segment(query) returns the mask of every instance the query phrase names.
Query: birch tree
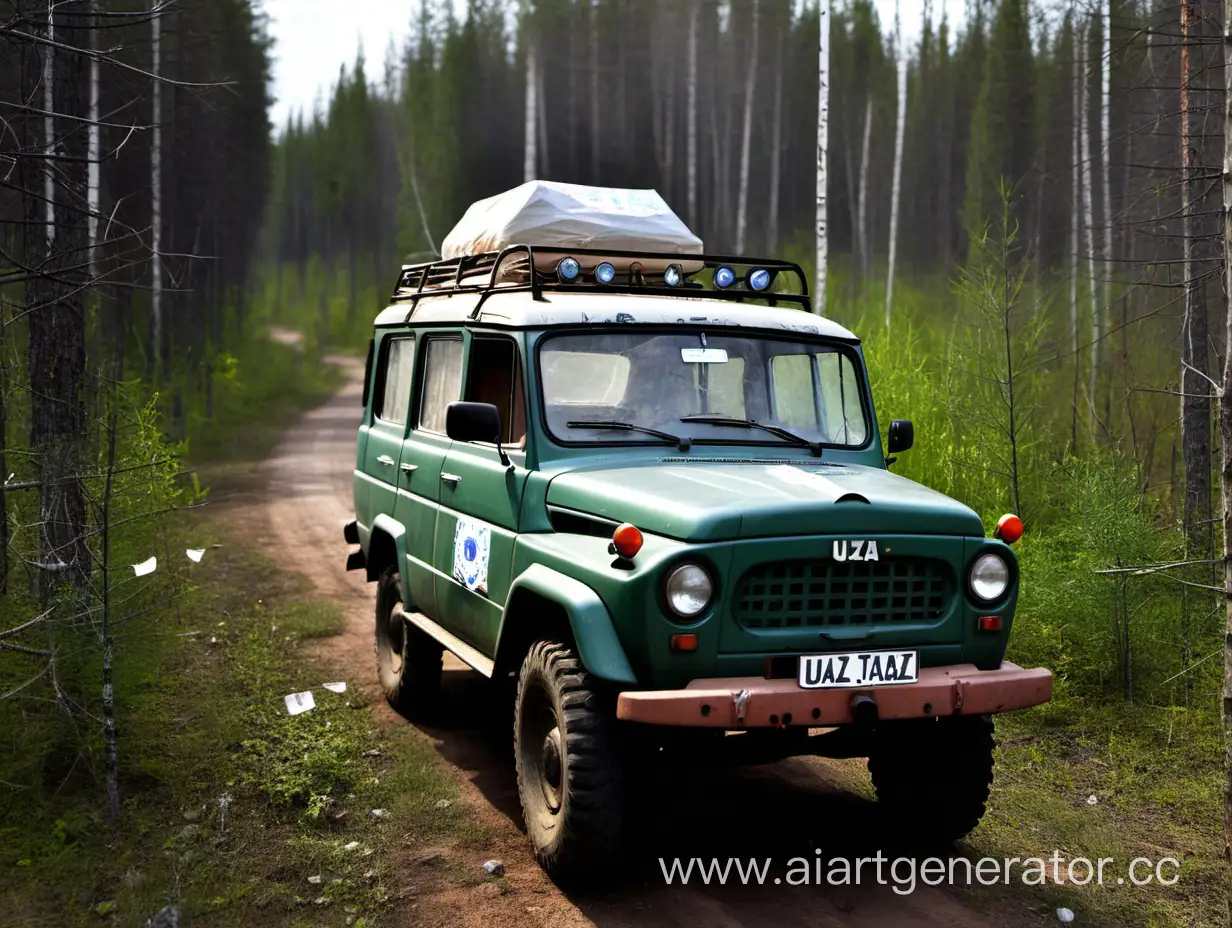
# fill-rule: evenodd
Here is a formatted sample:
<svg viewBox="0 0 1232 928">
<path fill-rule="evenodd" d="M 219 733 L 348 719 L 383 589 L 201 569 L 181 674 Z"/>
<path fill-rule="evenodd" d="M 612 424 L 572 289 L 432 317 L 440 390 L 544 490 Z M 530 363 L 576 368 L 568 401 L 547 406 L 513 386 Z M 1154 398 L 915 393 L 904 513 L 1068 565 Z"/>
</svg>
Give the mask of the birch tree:
<svg viewBox="0 0 1232 928">
<path fill-rule="evenodd" d="M 1090 70 L 1087 55 L 1087 34 L 1085 28 L 1080 28 L 1078 38 L 1080 62 L 1079 101 L 1080 118 L 1079 135 L 1080 147 L 1079 160 L 1081 167 L 1080 180 L 1083 220 L 1082 225 L 1085 232 L 1085 246 L 1087 257 L 1087 274 L 1088 290 L 1092 306 L 1092 347 L 1090 361 L 1092 379 L 1098 363 L 1095 347 L 1098 343 L 1098 320 L 1095 267 L 1094 263 L 1096 251 L 1094 241 L 1092 191 L 1092 161 L 1090 147 L 1089 117 L 1090 113 Z M 1096 427 L 1095 416 L 1095 397 L 1092 389 L 1087 398 L 1090 427 L 1093 436 Z"/>
<path fill-rule="evenodd" d="M 783 92 L 784 52 L 783 29 L 780 25 L 776 39 L 775 83 L 773 104 L 770 175 L 769 180 L 769 208 L 767 243 L 767 251 L 772 256 L 777 254 L 779 237 L 779 205 L 782 167 L 783 129 Z"/>
<path fill-rule="evenodd" d="M 869 174 L 871 155 L 871 125 L 873 105 L 871 89 L 867 94 L 863 124 L 863 134 L 857 202 L 857 261 L 862 281 L 866 280 L 871 271 L 870 245 L 867 216 L 868 212 Z"/>
<path fill-rule="evenodd" d="M 760 0 L 753 0 L 751 34 L 748 56 L 748 67 L 745 87 L 741 151 L 740 173 L 737 210 L 735 244 L 737 254 L 744 253 L 747 218 L 750 156 L 754 97 L 758 64 L 760 12 Z"/>
<path fill-rule="evenodd" d="M 1081 214 L 1080 209 L 1082 181 L 1081 166 L 1082 100 L 1081 33 L 1076 10 L 1071 7 L 1072 55 L 1072 102 L 1071 178 L 1070 219 L 1070 349 L 1074 366 L 1071 429 L 1071 443 L 1076 453 L 1078 438 L 1079 401 L 1081 377 L 1081 361 L 1079 343 L 1079 297 Z"/>
<path fill-rule="evenodd" d="M 95 54 L 90 58 L 89 75 L 88 141 L 87 156 L 88 259 L 92 278 L 97 275 L 97 247 L 100 198 L 100 166 L 101 146 L 99 117 L 100 69 L 99 55 Z M 91 45 L 98 51 L 98 16 L 90 16 Z"/>
<path fill-rule="evenodd" d="M 830 0 L 819 0 L 819 78 L 816 195 L 816 275 L 813 308 L 816 313 L 824 315 L 826 311 L 826 290 L 828 250 L 827 231 L 827 208 L 829 101 Z"/>
<path fill-rule="evenodd" d="M 163 372 L 164 346 L 164 327 L 162 297 L 162 148 L 161 13 L 157 12 L 151 17 L 152 39 L 152 121 L 151 144 L 151 289 L 151 356 L 153 360 L 153 375 L 156 380 Z"/>
<path fill-rule="evenodd" d="M 525 87 L 524 110 L 524 147 L 523 180 L 529 182 L 536 179 L 538 161 L 537 152 L 539 106 L 538 101 L 538 72 L 536 62 L 536 43 L 534 39 L 529 0 L 522 0 L 523 25 L 525 37 Z"/>
<path fill-rule="evenodd" d="M 1223 534 L 1223 584 L 1225 603 L 1224 641 L 1223 645 L 1224 659 L 1221 711 L 1224 734 L 1224 775 L 1223 820 L 1225 844 L 1225 858 L 1232 845 L 1232 401 L 1232 351 L 1226 352 L 1219 407 L 1219 422 L 1222 452 L 1221 487 Z M 1232 292 L 1232 40 L 1232 2 L 1224 5 L 1224 144 L 1222 173 L 1225 345 L 1232 345 L 1232 303 L 1228 300 Z"/>
<path fill-rule="evenodd" d="M 885 307 L 885 320 L 887 331 L 890 328 L 900 203 L 907 95 L 907 55 L 902 45 L 901 28 L 898 12 L 896 7 L 896 37 L 898 81 L 897 88 L 897 121 L 891 201 L 890 228 L 887 280 Z"/>
<path fill-rule="evenodd" d="M 689 222 L 695 225 L 699 222 L 698 207 L 698 116 L 697 93 L 698 85 L 697 62 L 699 20 L 702 0 L 693 0 L 689 13 L 687 90 L 688 112 L 687 143 L 687 202 Z"/>
</svg>

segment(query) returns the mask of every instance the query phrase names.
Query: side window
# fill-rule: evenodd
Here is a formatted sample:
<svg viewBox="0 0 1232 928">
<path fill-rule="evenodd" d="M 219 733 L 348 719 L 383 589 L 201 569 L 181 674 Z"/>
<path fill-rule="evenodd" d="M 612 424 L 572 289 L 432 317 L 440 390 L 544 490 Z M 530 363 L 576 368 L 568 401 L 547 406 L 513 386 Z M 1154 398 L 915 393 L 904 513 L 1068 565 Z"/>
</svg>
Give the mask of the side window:
<svg viewBox="0 0 1232 928">
<path fill-rule="evenodd" d="M 449 404 L 461 399 L 463 347 L 461 339 L 436 337 L 427 340 L 424 363 L 423 387 L 419 419 L 420 429 L 443 434 L 445 430 L 446 412 Z"/>
<path fill-rule="evenodd" d="M 824 420 L 823 437 L 828 441 L 845 444 L 861 445 L 866 440 L 867 432 L 860 402 L 859 385 L 854 367 L 849 357 L 841 353 L 833 352 L 817 355 L 819 386 L 822 398 L 822 412 Z"/>
<path fill-rule="evenodd" d="M 474 338 L 471 343 L 471 352 L 465 400 L 472 402 L 479 402 L 493 404 L 500 411 L 502 444 L 519 445 L 525 437 L 526 429 L 525 406 L 520 359 L 516 343 L 509 338 Z"/>
<path fill-rule="evenodd" d="M 414 347 L 414 340 L 410 338 L 397 338 L 386 343 L 376 410 L 377 417 L 385 422 L 402 425 L 407 422 L 411 394 Z"/>
</svg>

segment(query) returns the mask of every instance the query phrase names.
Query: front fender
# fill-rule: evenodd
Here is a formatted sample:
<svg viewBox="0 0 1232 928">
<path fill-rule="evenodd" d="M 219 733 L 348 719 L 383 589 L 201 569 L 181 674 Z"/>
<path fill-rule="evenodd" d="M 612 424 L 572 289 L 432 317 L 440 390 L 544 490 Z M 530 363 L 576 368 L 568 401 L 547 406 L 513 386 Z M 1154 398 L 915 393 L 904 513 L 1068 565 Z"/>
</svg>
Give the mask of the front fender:
<svg viewBox="0 0 1232 928">
<path fill-rule="evenodd" d="M 513 581 L 502 618 L 497 653 L 501 653 L 501 645 L 518 632 L 513 627 L 520 619 L 510 615 L 510 606 L 517 601 L 519 592 L 530 592 L 560 606 L 567 616 L 580 659 L 589 672 L 602 679 L 619 683 L 636 684 L 636 678 L 626 656 L 606 607 L 598 595 L 586 584 L 541 564 L 532 564 Z"/>
</svg>

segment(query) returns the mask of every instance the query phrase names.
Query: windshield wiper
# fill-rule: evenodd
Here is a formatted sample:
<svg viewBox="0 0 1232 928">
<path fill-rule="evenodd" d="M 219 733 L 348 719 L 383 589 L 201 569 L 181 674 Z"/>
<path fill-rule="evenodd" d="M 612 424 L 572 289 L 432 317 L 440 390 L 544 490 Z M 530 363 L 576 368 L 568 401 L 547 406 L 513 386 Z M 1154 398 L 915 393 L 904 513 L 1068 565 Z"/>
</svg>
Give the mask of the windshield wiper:
<svg viewBox="0 0 1232 928">
<path fill-rule="evenodd" d="M 676 436 L 670 433 L 652 428 L 615 420 L 574 420 L 566 422 L 566 427 L 602 430 L 626 431 L 644 433 L 661 439 L 676 444 L 681 452 L 688 452 L 692 443 L 692 438 Z"/>
<path fill-rule="evenodd" d="M 681 422 L 733 427 L 752 428 L 760 429 L 781 438 L 803 447 L 808 448 L 814 457 L 822 457 L 822 446 L 820 442 L 814 442 L 781 427 L 757 422 L 752 420 L 723 416 L 703 414 L 681 417 Z"/>
</svg>

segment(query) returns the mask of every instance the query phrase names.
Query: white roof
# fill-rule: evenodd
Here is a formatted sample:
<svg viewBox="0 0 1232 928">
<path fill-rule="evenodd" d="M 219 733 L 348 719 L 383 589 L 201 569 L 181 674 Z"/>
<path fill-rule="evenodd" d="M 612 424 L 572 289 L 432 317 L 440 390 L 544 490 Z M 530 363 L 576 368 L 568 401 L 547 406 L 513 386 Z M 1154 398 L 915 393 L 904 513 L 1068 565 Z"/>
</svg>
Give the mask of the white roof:
<svg viewBox="0 0 1232 928">
<path fill-rule="evenodd" d="M 463 256 L 497 252 L 512 243 L 563 249 L 603 249 L 615 251 L 651 251 L 679 255 L 703 253 L 702 241 L 688 229 L 656 191 L 596 187 L 534 180 L 473 204 L 442 243 L 442 257 L 447 260 Z"/>
<path fill-rule="evenodd" d="M 793 308 L 780 308 L 706 297 L 662 296 L 604 292 L 586 293 L 545 291 L 537 302 L 527 290 L 503 292 L 496 288 L 484 301 L 478 320 L 469 318 L 480 298 L 480 293 L 444 293 L 420 298 L 409 324 L 420 326 L 459 324 L 492 324 L 521 328 L 542 328 L 569 325 L 627 324 L 634 325 L 696 325 L 710 327 L 746 327 L 857 341 L 856 335 L 832 320 Z M 409 299 L 386 308 L 376 319 L 376 326 L 405 325 L 413 306 Z"/>
</svg>

